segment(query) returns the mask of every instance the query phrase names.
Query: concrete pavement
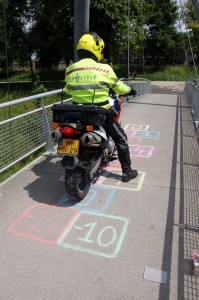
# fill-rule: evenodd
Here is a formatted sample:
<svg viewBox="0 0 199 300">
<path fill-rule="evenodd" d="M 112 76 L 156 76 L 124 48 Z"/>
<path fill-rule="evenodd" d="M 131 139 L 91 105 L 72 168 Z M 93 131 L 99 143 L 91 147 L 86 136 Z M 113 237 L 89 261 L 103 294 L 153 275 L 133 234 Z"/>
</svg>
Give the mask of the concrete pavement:
<svg viewBox="0 0 199 300">
<path fill-rule="evenodd" d="M 176 93 L 172 93 L 165 93 L 140 96 L 122 106 L 122 123 L 128 137 L 133 167 L 139 171 L 139 177 L 127 183 L 121 183 L 121 168 L 117 161 L 112 162 L 91 189 L 87 197 L 79 203 L 67 203 L 64 185 L 64 173 L 59 160 L 54 155 L 44 156 L 25 168 L 9 180 L 0 186 L 0 300 L 44 300 L 48 299 L 85 300 L 111 299 L 118 300 L 168 300 L 199 299 L 199 278 L 193 275 L 192 254 L 193 250 L 199 248 L 199 221 L 198 217 L 199 185 L 199 152 L 189 109 L 183 96 Z"/>
</svg>

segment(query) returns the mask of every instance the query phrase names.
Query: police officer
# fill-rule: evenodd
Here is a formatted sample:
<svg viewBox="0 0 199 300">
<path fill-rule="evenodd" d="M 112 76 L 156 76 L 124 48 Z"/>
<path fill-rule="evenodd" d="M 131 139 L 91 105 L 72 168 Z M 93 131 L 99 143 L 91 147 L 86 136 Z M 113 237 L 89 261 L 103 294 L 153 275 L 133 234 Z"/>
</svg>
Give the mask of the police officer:
<svg viewBox="0 0 199 300">
<path fill-rule="evenodd" d="M 125 84 L 119 80 L 111 67 L 107 64 L 103 64 L 99 63 L 102 57 L 102 52 L 104 48 L 104 41 L 100 38 L 96 32 L 85 32 L 80 38 L 77 47 L 77 53 L 80 60 L 77 62 L 67 67 L 65 75 L 65 83 L 66 81 L 65 90 L 66 94 L 71 95 L 73 99 L 73 103 L 76 104 L 92 105 L 92 104 L 100 106 L 106 109 L 110 108 L 108 97 L 110 87 L 116 94 L 125 95 L 136 95 L 136 91 L 129 85 Z M 123 172 L 122 179 L 123 182 L 127 182 L 132 179 L 136 178 L 138 174 L 137 170 L 131 170 L 131 162 L 129 148 L 126 137 L 122 128 L 115 120 L 114 122 L 110 124 L 105 129 L 112 138 L 117 146 L 118 158 L 121 164 L 122 172 Z"/>
</svg>

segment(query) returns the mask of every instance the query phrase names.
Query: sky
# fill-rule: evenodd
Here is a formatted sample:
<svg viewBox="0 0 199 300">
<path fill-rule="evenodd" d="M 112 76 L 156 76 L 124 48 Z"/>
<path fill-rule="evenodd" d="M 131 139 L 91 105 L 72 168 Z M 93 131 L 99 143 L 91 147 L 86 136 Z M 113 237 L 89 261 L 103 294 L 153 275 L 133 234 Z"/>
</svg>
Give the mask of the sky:
<svg viewBox="0 0 199 300">
<path fill-rule="evenodd" d="M 179 21 L 177 25 L 179 29 L 179 31 L 185 32 L 186 30 L 186 28 L 182 19 L 181 21 Z M 179 5 L 179 13 L 181 9 L 181 5 L 184 6 L 184 4 L 185 4 L 187 0 L 177 0 L 177 4 Z"/>
<path fill-rule="evenodd" d="M 181 1 L 182 6 L 186 1 L 187 0 L 181 0 Z M 177 1 L 180 6 L 180 0 L 177 0 Z"/>
</svg>

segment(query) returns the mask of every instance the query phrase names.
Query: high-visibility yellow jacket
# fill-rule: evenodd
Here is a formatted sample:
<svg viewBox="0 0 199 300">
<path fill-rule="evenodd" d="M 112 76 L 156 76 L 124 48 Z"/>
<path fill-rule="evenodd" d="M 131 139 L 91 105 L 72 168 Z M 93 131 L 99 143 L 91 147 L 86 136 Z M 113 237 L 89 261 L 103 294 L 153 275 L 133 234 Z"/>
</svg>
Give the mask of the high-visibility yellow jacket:
<svg viewBox="0 0 199 300">
<path fill-rule="evenodd" d="M 67 67 L 65 77 L 65 83 L 66 81 L 65 90 L 66 94 L 71 95 L 73 99 L 73 103 L 82 104 L 91 104 L 98 105 L 107 109 L 110 107 L 109 100 L 108 101 L 109 88 L 113 89 L 116 94 L 124 95 L 129 93 L 131 91 L 131 87 L 130 87 L 119 80 L 111 67 L 107 64 L 103 64 L 95 62 L 94 60 L 89 58 L 85 58 Z"/>
</svg>

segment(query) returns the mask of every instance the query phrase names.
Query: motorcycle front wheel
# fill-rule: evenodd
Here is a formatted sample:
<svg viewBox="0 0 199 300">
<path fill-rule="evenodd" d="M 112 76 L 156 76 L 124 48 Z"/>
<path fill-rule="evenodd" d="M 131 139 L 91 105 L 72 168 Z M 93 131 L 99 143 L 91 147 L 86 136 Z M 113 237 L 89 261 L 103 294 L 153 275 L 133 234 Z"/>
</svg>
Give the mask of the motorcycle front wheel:
<svg viewBox="0 0 199 300">
<path fill-rule="evenodd" d="M 65 173 L 65 185 L 67 194 L 70 199 L 74 199 L 79 201 L 86 197 L 91 185 L 91 180 L 86 173 L 86 172 L 87 171 L 80 168 L 72 171 L 66 170 Z"/>
</svg>

